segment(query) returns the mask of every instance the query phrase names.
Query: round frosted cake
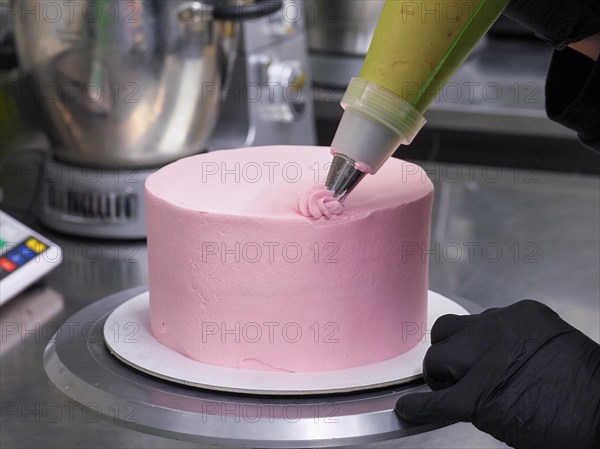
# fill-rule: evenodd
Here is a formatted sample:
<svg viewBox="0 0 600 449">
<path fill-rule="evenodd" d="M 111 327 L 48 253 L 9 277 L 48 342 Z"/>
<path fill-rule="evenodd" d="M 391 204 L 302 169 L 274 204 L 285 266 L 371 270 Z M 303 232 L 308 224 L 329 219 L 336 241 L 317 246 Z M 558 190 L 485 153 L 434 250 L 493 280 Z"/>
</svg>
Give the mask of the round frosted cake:
<svg viewBox="0 0 600 449">
<path fill-rule="evenodd" d="M 397 159 L 389 159 L 376 175 L 368 175 L 344 202 L 343 206 L 321 191 L 331 158 L 327 147 L 271 146 L 218 151 L 185 158 L 158 170 L 146 180 L 151 331 L 157 340 L 189 357 L 208 364 L 237 368 L 299 372 L 343 369 L 382 361 L 405 353 L 423 338 L 426 323 L 428 276 L 427 250 L 429 243 L 433 185 L 420 167 Z"/>
</svg>

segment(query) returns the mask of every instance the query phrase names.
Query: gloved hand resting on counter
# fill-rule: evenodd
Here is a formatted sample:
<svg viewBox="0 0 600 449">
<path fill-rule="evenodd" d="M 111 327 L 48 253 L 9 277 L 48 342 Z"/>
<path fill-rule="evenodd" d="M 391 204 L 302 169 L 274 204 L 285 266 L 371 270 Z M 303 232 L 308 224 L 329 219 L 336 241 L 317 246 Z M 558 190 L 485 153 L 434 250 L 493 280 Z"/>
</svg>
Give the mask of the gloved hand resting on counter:
<svg viewBox="0 0 600 449">
<path fill-rule="evenodd" d="M 490 309 L 480 314 L 468 316 L 444 315 L 436 321 L 431 331 L 432 346 L 428 350 L 423 363 L 425 380 L 433 392 L 409 394 L 400 398 L 396 405 L 396 412 L 401 418 L 415 422 L 472 422 L 477 428 L 518 449 L 533 448 L 600 448 L 600 346 L 563 320 L 547 306 L 532 300 L 524 300 L 507 307 Z"/>
<path fill-rule="evenodd" d="M 581 143 L 600 152 L 600 64 L 597 60 L 600 53 L 600 0 L 512 0 L 507 7 L 504 14 L 520 23 L 557 49 L 554 53 L 548 74 L 546 85 L 546 110 L 549 118 L 577 132 Z"/>
</svg>

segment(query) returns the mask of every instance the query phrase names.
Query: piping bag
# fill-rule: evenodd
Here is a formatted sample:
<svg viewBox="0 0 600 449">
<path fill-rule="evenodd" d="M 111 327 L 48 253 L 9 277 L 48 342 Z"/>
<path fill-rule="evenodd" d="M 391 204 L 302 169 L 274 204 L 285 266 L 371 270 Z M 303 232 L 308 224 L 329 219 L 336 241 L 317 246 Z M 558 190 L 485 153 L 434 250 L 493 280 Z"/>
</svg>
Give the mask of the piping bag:
<svg viewBox="0 0 600 449">
<path fill-rule="evenodd" d="M 331 145 L 332 162 L 324 185 L 339 201 L 343 201 L 367 174 L 375 174 L 400 145 L 408 145 L 425 123 L 423 114 L 455 71 L 465 60 L 475 46 L 507 6 L 510 0 L 467 0 L 458 2 L 454 0 L 417 1 L 386 0 L 359 77 L 351 80 L 341 102 L 344 111 Z"/>
</svg>

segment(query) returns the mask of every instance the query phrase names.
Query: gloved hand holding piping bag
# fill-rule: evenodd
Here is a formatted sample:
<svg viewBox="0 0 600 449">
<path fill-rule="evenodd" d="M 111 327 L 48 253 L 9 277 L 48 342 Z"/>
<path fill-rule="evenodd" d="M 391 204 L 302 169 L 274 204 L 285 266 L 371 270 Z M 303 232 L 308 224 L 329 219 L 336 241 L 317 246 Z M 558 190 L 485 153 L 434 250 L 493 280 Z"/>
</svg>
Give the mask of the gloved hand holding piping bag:
<svg viewBox="0 0 600 449">
<path fill-rule="evenodd" d="M 487 0 L 460 2 L 444 0 L 433 2 L 410 2 L 395 0 L 386 0 L 359 77 L 352 79 L 341 102 L 344 112 L 331 145 L 331 151 L 334 157 L 325 184 L 326 189 L 333 191 L 336 198 L 343 200 L 356 186 L 366 174 L 375 174 L 400 145 L 408 145 L 425 123 L 423 114 L 441 89 L 502 12 L 510 0 Z"/>
</svg>

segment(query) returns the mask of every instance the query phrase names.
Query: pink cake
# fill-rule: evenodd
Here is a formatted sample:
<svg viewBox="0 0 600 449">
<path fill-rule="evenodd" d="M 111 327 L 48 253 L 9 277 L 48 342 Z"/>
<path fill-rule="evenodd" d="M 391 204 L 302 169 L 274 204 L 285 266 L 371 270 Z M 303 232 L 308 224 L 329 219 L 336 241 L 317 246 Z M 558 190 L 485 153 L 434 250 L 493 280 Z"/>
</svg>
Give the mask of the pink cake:
<svg viewBox="0 0 600 449">
<path fill-rule="evenodd" d="M 152 333 L 159 341 L 198 361 L 227 367 L 298 372 L 342 369 L 381 361 L 400 355 L 415 345 L 425 331 L 428 279 L 427 248 L 429 240 L 433 185 L 421 168 L 407 162 L 391 158 L 376 175 L 368 175 L 344 203 L 343 209 L 321 219 L 300 215 L 297 203 L 324 181 L 331 158 L 328 147 L 271 146 L 219 151 L 186 158 L 164 167 L 147 179 L 146 188 L 150 282 L 150 317 Z"/>
</svg>

